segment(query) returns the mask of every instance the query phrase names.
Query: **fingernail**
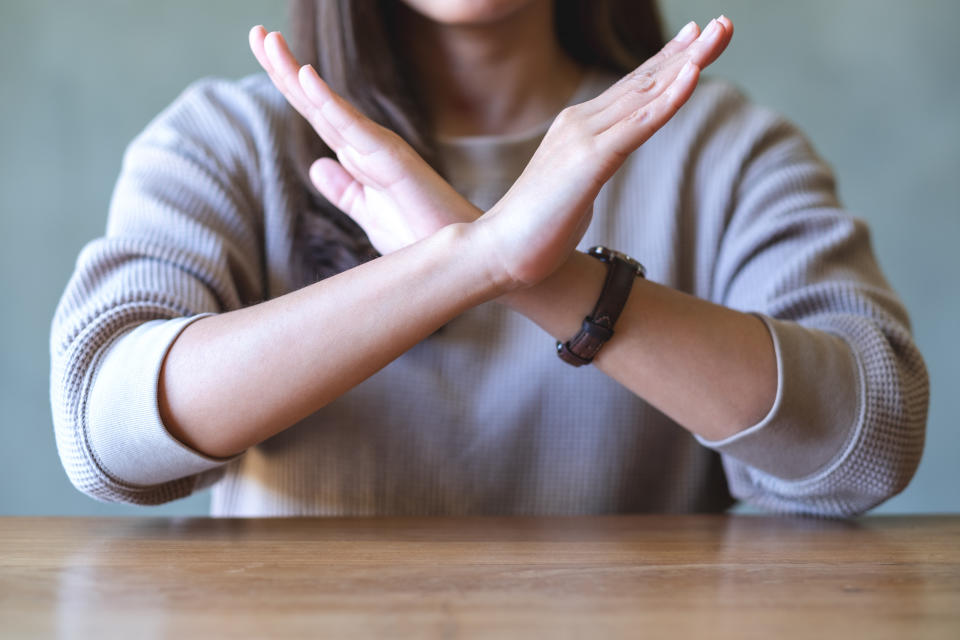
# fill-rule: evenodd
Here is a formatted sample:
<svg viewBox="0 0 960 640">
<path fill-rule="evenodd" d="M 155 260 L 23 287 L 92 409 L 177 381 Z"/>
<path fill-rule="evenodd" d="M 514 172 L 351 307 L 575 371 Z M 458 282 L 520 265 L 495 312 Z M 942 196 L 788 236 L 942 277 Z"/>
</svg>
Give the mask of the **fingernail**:
<svg viewBox="0 0 960 640">
<path fill-rule="evenodd" d="M 696 26 L 695 22 L 691 21 L 684 26 L 677 34 L 673 40 L 683 43 L 686 43 L 692 40 L 696 30 Z"/>
<path fill-rule="evenodd" d="M 717 35 L 719 31 L 720 26 L 716 19 L 713 19 L 709 24 L 705 30 L 703 31 L 698 39 L 700 41 L 707 41 L 711 39 Z"/>
<path fill-rule="evenodd" d="M 312 65 L 303 65 L 299 70 L 298 75 L 298 79 L 302 88 L 304 89 L 308 97 L 314 100 L 318 99 L 321 95 L 320 87 L 313 69 Z"/>
<path fill-rule="evenodd" d="M 306 79 L 310 83 L 315 85 L 318 82 L 316 81 L 317 75 L 314 69 L 311 64 L 305 64 L 300 67 L 298 74 L 301 80 Z"/>
</svg>

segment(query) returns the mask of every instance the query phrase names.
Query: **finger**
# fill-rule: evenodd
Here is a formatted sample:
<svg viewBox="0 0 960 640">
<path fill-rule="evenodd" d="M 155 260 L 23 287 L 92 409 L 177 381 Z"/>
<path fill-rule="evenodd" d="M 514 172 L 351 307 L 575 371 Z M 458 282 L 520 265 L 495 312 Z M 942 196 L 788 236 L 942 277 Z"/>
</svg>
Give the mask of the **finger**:
<svg viewBox="0 0 960 640">
<path fill-rule="evenodd" d="M 341 143 L 349 146 L 364 155 L 373 153 L 391 144 L 390 136 L 385 129 L 374 122 L 335 92 L 321 79 L 311 65 L 305 65 L 298 71 L 299 82 L 315 111 L 313 115 L 331 128 Z"/>
<path fill-rule="evenodd" d="M 732 22 L 724 16 L 713 20 L 698 38 L 682 53 L 683 57 L 691 60 L 702 69 L 714 62 L 725 49 L 732 37 Z"/>
<path fill-rule="evenodd" d="M 652 75 L 639 76 L 632 81 L 628 89 L 622 92 L 618 99 L 602 110 L 590 116 L 590 128 L 596 133 L 603 132 L 658 98 L 671 86 L 686 63 L 691 62 L 701 69 L 718 56 L 729 41 L 725 28 L 718 20 L 712 20 L 695 41 L 662 63 Z"/>
<path fill-rule="evenodd" d="M 277 71 L 266 50 L 265 43 L 268 35 L 265 29 L 259 25 L 252 29 L 249 36 L 251 49 L 258 61 L 265 70 L 273 83 L 294 109 L 298 111 L 312 125 L 314 129 L 332 149 L 336 149 L 338 138 L 329 126 L 325 126 L 322 122 L 312 121 L 313 106 L 303 97 L 302 92 L 292 91 L 288 88 L 288 84 Z M 324 130 L 329 130 L 326 136 Z"/>
<path fill-rule="evenodd" d="M 722 15 L 717 19 L 724 29 L 724 35 L 713 54 L 713 56 L 707 60 L 699 67 L 704 68 L 708 65 L 713 63 L 723 52 L 729 44 L 732 38 L 734 31 L 733 21 L 724 15 Z"/>
<path fill-rule="evenodd" d="M 349 145 L 345 145 L 337 154 L 337 159 L 345 170 L 363 185 L 381 191 L 387 190 L 398 180 L 394 171 L 390 171 L 386 179 L 382 179 L 376 170 L 368 171 L 369 157 L 357 152 Z"/>
<path fill-rule="evenodd" d="M 732 37 L 732 23 L 722 15 L 721 18 L 711 21 L 711 25 L 688 47 L 682 52 L 672 58 L 664 64 L 664 72 L 672 81 L 689 60 L 701 70 L 716 60 L 726 48 Z M 725 22 L 730 24 L 730 30 L 726 27 Z"/>
<path fill-rule="evenodd" d="M 650 66 L 655 66 L 683 50 L 690 44 L 696 40 L 700 33 L 699 27 L 696 22 L 691 21 L 681 28 L 675 36 L 655 55 L 644 63 L 641 67 Z"/>
<path fill-rule="evenodd" d="M 668 121 L 686 101 L 692 93 L 699 77 L 699 67 L 691 61 L 687 61 L 671 85 L 653 101 L 640 107 L 600 134 L 596 139 L 597 144 L 602 153 L 610 153 L 620 157 L 626 157 L 647 140 Z"/>
<path fill-rule="evenodd" d="M 588 112 L 597 111 L 610 105 L 621 99 L 624 93 L 628 92 L 639 86 L 649 90 L 655 81 L 654 74 L 657 68 L 670 58 L 683 50 L 693 42 L 701 34 L 698 25 L 691 21 L 686 25 L 655 55 L 646 61 L 631 73 L 626 75 L 595 99 L 588 102 L 597 109 L 588 109 Z"/>
<path fill-rule="evenodd" d="M 268 34 L 263 26 L 259 25 L 252 29 L 249 35 L 249 41 L 250 47 L 254 55 L 258 62 L 264 69 L 277 89 L 281 92 L 291 105 L 302 114 L 304 109 L 307 105 L 298 102 L 297 96 L 292 94 L 288 91 L 282 78 L 278 75 L 265 50 L 265 39 Z"/>
<path fill-rule="evenodd" d="M 300 66 L 290 51 L 283 36 L 278 32 L 271 32 L 265 36 L 263 43 L 266 55 L 276 78 L 280 80 L 280 90 L 296 109 L 303 115 L 303 110 L 309 109 L 310 103 L 298 81 L 298 71 Z"/>
<path fill-rule="evenodd" d="M 363 210 L 362 206 L 364 195 L 363 186 L 335 160 L 325 157 L 317 160 L 310 168 L 309 175 L 313 184 L 324 197 L 342 211 L 355 219 L 357 214 Z"/>
<path fill-rule="evenodd" d="M 269 62 L 263 49 L 263 39 L 266 35 L 266 29 L 261 25 L 257 25 L 251 29 L 248 36 L 249 45 L 255 57 L 262 67 L 269 72 L 271 69 Z"/>
<path fill-rule="evenodd" d="M 664 90 L 670 85 L 687 63 L 691 62 L 701 70 L 717 59 L 729 42 L 732 32 L 728 33 L 723 23 L 718 19 L 711 22 L 701 35 L 683 51 L 665 61 L 661 68 L 660 72 L 665 80 L 662 86 Z"/>
<path fill-rule="evenodd" d="M 278 66 L 285 66 L 287 75 L 297 63 L 279 33 L 269 38 L 262 26 L 251 31 L 251 48 L 258 60 L 265 69 L 276 87 L 287 100 L 311 125 L 329 147 L 335 151 L 344 145 L 334 128 L 323 120 L 314 105 L 305 94 L 299 81 L 299 72 L 296 73 L 296 80 L 291 80 L 289 76 L 285 77 L 277 70 Z M 271 43 L 268 50 L 267 42 Z"/>
<path fill-rule="evenodd" d="M 270 78 L 280 91 L 283 92 L 284 88 L 275 73 L 264 48 L 264 40 L 267 34 L 266 29 L 261 25 L 257 25 L 249 32 L 249 44 L 250 48 L 261 67 L 267 72 Z"/>
</svg>

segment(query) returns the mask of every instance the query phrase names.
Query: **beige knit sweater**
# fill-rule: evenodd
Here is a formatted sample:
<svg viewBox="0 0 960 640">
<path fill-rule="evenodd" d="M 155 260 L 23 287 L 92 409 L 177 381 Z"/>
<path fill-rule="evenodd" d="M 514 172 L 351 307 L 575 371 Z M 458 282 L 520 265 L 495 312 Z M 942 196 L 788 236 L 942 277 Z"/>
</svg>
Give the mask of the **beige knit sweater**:
<svg viewBox="0 0 960 640">
<path fill-rule="evenodd" d="M 720 511 L 735 497 L 775 511 L 844 516 L 866 510 L 904 488 L 921 456 L 928 400 L 927 370 L 911 338 L 907 314 L 877 267 L 864 222 L 839 208 L 830 171 L 790 123 L 749 103 L 727 84 L 706 80 L 675 118 L 631 157 L 603 189 L 581 248 L 604 243 L 642 259 L 651 279 L 708 300 L 761 315 L 775 340 L 778 369 L 776 404 L 761 422 L 723 442 L 700 441 L 596 369 L 568 367 L 555 356 L 552 340 L 526 319 L 492 302 L 470 310 L 354 389 L 299 424 L 230 460 L 213 460 L 188 448 L 168 434 L 157 413 L 157 378 L 164 354 L 183 327 L 203 314 L 227 312 L 295 289 L 289 266 L 297 258 L 292 229 L 304 189 L 288 157 L 294 114 L 263 74 L 236 81 L 200 80 L 154 120 L 128 148 L 109 212 L 106 235 L 84 247 L 53 320 L 51 394 L 57 445 L 66 472 L 77 488 L 98 499 L 149 505 L 172 500 L 212 485 L 214 515 L 371 514 L 577 514 L 652 511 Z M 520 173 L 547 127 L 523 135 L 445 140 L 441 157 L 454 187 L 483 209 L 495 202 Z M 616 78 L 597 71 L 587 75 L 572 103 L 595 96 Z"/>
</svg>

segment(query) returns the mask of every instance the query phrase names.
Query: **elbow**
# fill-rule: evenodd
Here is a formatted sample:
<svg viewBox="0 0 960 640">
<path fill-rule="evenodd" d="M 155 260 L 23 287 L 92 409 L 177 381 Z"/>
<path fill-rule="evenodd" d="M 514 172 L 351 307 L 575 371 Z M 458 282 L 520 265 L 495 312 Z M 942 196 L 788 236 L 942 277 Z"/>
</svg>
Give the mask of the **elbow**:
<svg viewBox="0 0 960 640">
<path fill-rule="evenodd" d="M 750 469 L 733 474 L 734 496 L 775 512 L 829 518 L 843 518 L 859 516 L 906 490 L 916 473 L 923 453 L 929 401 L 929 378 L 925 364 L 907 329 L 892 322 L 878 322 L 849 314 L 839 314 L 820 319 L 820 326 L 846 339 L 852 348 L 858 380 L 857 409 L 844 429 L 844 438 L 839 440 L 834 459 L 808 475 L 792 479 L 779 477 L 769 471 Z"/>
<path fill-rule="evenodd" d="M 144 506 L 156 506 L 188 496 L 196 489 L 202 478 L 194 477 L 187 477 L 158 486 L 133 486 L 119 482 L 108 475 L 100 468 L 92 454 L 82 446 L 72 446 L 61 440 L 58 433 L 57 443 L 61 464 L 72 486 L 81 493 L 99 502 Z M 217 478 L 212 475 L 207 483 L 211 483 Z"/>
<path fill-rule="evenodd" d="M 923 358 L 906 328 L 888 326 L 876 328 L 873 337 L 877 343 L 873 349 L 862 349 L 861 353 L 872 353 L 872 358 L 861 357 L 861 370 L 864 376 L 863 422 L 854 454 L 844 470 L 851 478 L 840 482 L 853 490 L 843 515 L 859 515 L 883 503 L 904 491 L 915 475 L 923 454 L 929 403 L 929 374 Z"/>
<path fill-rule="evenodd" d="M 877 464 L 870 470 L 850 493 L 848 497 L 839 501 L 834 508 L 828 510 L 824 515 L 835 517 L 854 517 L 862 515 L 886 502 L 905 490 L 914 476 L 921 457 L 921 452 L 919 449 L 916 453 L 902 454 Z M 922 441 L 919 446 L 922 450 Z"/>
<path fill-rule="evenodd" d="M 98 501 L 142 505 L 162 504 L 190 495 L 208 478 L 200 473 L 218 467 L 219 463 L 182 452 L 183 447 L 171 439 L 157 418 L 155 372 L 171 338 L 190 318 L 170 323 L 162 321 L 121 326 L 131 331 L 86 330 L 70 340 L 52 339 L 50 393 L 56 444 L 61 463 L 71 484 L 80 492 Z M 172 471 L 163 465 L 171 459 L 166 453 L 181 455 Z M 159 337 L 145 332 L 154 327 L 161 331 Z M 141 349 L 142 342 L 130 342 L 142 335 L 147 347 Z"/>
<path fill-rule="evenodd" d="M 86 447 L 82 424 L 65 416 L 57 416 L 55 403 L 54 423 L 56 444 L 61 465 L 71 485 L 81 493 L 100 502 L 115 503 L 140 504 L 133 492 L 126 490 L 100 469 L 92 452 Z"/>
<path fill-rule="evenodd" d="M 191 495 L 204 477 L 185 477 L 159 485 L 139 486 L 122 482 L 112 476 L 103 468 L 94 452 L 87 444 L 86 430 L 82 422 L 62 415 L 58 416 L 55 404 L 54 422 L 56 444 L 60 461 L 69 481 L 76 490 L 97 501 L 105 503 L 116 503 L 143 506 L 153 506 L 173 501 Z M 210 482 L 216 478 L 211 474 Z"/>
<path fill-rule="evenodd" d="M 99 502 L 108 503 L 134 503 L 129 499 L 125 499 L 122 493 L 111 490 L 110 483 L 98 477 L 96 472 L 82 464 L 76 464 L 68 460 L 61 451 L 61 463 L 69 481 L 74 488 L 81 493 Z"/>
<path fill-rule="evenodd" d="M 929 374 L 923 359 L 912 343 L 910 348 L 899 354 L 898 363 L 899 378 L 895 393 L 888 394 L 889 402 L 879 405 L 878 418 L 890 424 L 884 431 L 888 436 L 874 444 L 878 461 L 877 481 L 879 504 L 904 491 L 912 480 L 921 461 L 924 449 L 929 403 Z"/>
<path fill-rule="evenodd" d="M 887 391 L 883 394 L 874 394 L 873 407 L 863 431 L 872 435 L 860 444 L 865 449 L 856 456 L 860 462 L 851 466 L 851 488 L 855 488 L 840 515 L 847 516 L 860 515 L 878 506 L 904 491 L 909 485 L 916 473 L 923 455 L 929 399 L 929 380 L 927 370 L 918 353 L 914 352 L 915 357 L 909 366 L 901 366 L 896 392 Z"/>
<path fill-rule="evenodd" d="M 85 389 L 92 374 L 93 360 L 91 349 L 81 340 L 74 339 L 61 345 L 52 340 L 51 349 L 50 399 L 56 447 L 62 467 L 71 485 L 80 492 L 100 502 L 122 502 L 121 493 L 111 490 L 111 481 L 97 466 L 96 459 L 89 447 L 83 418 L 85 401 Z M 55 330 L 52 335 L 53 340 L 58 337 Z"/>
<path fill-rule="evenodd" d="M 179 497 L 170 492 L 161 499 L 143 487 L 134 487 L 118 481 L 104 470 L 90 444 L 89 429 L 85 410 L 88 402 L 86 391 L 89 379 L 93 374 L 89 369 L 92 365 L 82 366 L 82 359 L 68 352 L 59 357 L 54 353 L 50 386 L 50 395 L 55 441 L 61 465 L 71 485 L 81 493 L 99 502 L 133 504 L 158 504 Z M 185 489 L 181 494 L 186 495 L 191 491 Z M 86 358 L 91 363 L 93 358 Z"/>
</svg>

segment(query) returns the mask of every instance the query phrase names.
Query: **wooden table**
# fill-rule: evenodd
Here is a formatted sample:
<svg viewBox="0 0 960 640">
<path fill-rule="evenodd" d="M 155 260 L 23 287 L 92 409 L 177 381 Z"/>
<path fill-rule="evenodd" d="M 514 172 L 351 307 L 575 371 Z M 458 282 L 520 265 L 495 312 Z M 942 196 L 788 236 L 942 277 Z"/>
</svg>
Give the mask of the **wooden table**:
<svg viewBox="0 0 960 640">
<path fill-rule="evenodd" d="M 621 637 L 778 638 L 960 638 L 960 516 L 868 518 L 849 522 L 746 516 L 610 516 L 557 518 L 379 518 L 323 519 L 0 518 L 0 635 L 20 637 L 203 638 L 221 636 L 239 637 L 596 638 Z"/>
</svg>

